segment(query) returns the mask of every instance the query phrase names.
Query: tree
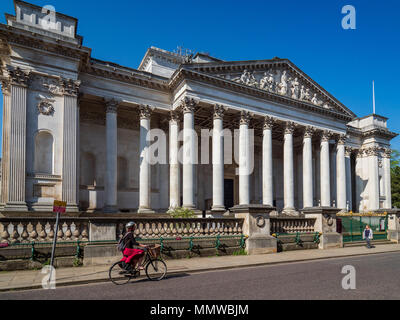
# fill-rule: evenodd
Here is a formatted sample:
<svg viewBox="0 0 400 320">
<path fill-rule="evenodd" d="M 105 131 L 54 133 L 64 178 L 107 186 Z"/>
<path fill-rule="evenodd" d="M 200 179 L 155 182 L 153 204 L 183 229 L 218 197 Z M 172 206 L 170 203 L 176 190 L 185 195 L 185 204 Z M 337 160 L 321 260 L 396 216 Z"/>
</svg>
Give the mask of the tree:
<svg viewBox="0 0 400 320">
<path fill-rule="evenodd" d="M 400 208 L 400 152 L 396 150 L 392 150 L 391 163 L 391 182 L 392 202 L 392 206 L 395 207 Z"/>
</svg>

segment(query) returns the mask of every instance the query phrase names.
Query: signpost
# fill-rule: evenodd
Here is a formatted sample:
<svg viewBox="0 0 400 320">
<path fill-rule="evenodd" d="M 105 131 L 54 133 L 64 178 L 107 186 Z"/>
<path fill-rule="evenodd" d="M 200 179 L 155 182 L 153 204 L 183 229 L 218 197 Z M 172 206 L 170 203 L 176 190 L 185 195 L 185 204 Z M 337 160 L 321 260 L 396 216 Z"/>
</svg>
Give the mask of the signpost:
<svg viewBox="0 0 400 320">
<path fill-rule="evenodd" d="M 50 272 L 49 281 L 51 281 L 51 278 L 54 261 L 55 255 L 55 251 L 57 239 L 58 230 L 60 214 L 66 212 L 66 202 L 62 201 L 54 200 L 53 209 L 53 213 L 56 213 L 56 223 L 52 249 L 50 267 Z"/>
</svg>

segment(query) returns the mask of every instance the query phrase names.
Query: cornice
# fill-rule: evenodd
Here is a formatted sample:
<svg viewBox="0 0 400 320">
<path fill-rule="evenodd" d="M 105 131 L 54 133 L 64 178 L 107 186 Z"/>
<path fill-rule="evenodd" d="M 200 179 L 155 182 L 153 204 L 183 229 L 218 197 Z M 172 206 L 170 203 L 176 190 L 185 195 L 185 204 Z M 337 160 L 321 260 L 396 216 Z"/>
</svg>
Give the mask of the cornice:
<svg viewBox="0 0 400 320">
<path fill-rule="evenodd" d="M 340 120 L 348 122 L 352 120 L 353 118 L 347 115 L 335 111 L 329 110 L 319 106 L 299 100 L 294 99 L 274 93 L 259 89 L 211 75 L 206 74 L 192 70 L 181 68 L 172 76 L 169 82 L 169 86 L 172 91 L 185 79 L 198 80 L 210 83 L 217 86 L 254 96 L 278 103 L 290 106 L 295 106 L 305 110 L 314 112 L 339 119 Z"/>
<path fill-rule="evenodd" d="M 374 128 L 367 131 L 363 132 L 362 133 L 363 138 L 374 137 L 380 137 L 386 139 L 392 139 L 398 136 L 398 134 L 390 131 L 388 129 L 380 128 Z"/>
<path fill-rule="evenodd" d="M 3 38 L 8 45 L 13 44 L 40 50 L 72 58 L 85 60 L 91 55 L 91 48 L 84 47 L 80 44 L 75 44 L 68 41 L 64 41 L 60 39 L 56 39 L 33 32 L 13 27 L 8 25 L 0 24 L 0 37 Z"/>
</svg>

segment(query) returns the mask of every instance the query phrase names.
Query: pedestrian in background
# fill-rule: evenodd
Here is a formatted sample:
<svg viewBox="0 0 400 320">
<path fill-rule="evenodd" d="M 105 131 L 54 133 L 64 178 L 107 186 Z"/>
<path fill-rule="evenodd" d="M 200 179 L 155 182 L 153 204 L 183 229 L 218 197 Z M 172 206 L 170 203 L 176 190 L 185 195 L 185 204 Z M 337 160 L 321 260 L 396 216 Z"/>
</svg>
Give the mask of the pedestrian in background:
<svg viewBox="0 0 400 320">
<path fill-rule="evenodd" d="M 371 240 L 373 239 L 373 234 L 372 229 L 370 229 L 369 225 L 366 225 L 366 226 L 363 232 L 363 239 L 365 239 L 367 244 L 367 248 L 371 248 L 370 241 Z"/>
</svg>

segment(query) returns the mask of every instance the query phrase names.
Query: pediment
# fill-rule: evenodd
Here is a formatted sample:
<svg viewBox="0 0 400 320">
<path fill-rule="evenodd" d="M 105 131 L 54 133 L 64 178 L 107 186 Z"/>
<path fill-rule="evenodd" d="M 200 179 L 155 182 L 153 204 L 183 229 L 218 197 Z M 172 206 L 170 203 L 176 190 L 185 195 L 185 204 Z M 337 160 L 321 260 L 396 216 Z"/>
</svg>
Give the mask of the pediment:
<svg viewBox="0 0 400 320">
<path fill-rule="evenodd" d="M 278 60 L 249 61 L 245 62 L 235 62 L 231 63 L 227 62 L 205 64 L 193 66 L 195 70 L 207 73 L 220 78 L 253 88 L 263 90 L 276 95 L 282 96 L 319 107 L 330 111 L 334 111 L 350 117 L 357 116 L 347 108 L 314 81 L 288 60 L 276 59 Z"/>
</svg>

